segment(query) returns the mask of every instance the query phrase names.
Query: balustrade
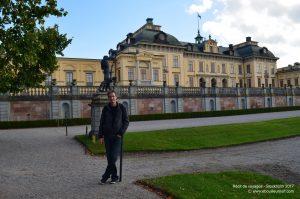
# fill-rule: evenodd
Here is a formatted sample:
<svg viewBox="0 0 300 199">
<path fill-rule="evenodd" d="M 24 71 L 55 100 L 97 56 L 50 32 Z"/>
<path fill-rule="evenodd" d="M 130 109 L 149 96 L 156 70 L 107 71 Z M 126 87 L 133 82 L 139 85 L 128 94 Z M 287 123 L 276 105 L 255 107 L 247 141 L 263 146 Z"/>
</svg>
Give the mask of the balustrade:
<svg viewBox="0 0 300 199">
<path fill-rule="evenodd" d="M 240 96 L 263 96 L 265 95 L 270 96 L 274 95 L 275 96 L 290 96 L 294 95 L 299 96 L 300 94 L 300 88 L 234 88 L 236 87 L 228 88 L 221 88 L 209 87 L 205 88 L 195 87 L 168 87 L 142 86 L 133 86 L 130 94 L 139 98 L 148 97 L 174 97 L 178 96 L 191 97 L 203 97 L 204 95 L 208 97 L 212 97 L 233 96 L 237 96 L 237 89 Z M 56 95 L 61 96 L 76 95 L 80 96 L 91 97 L 99 90 L 97 86 L 88 87 L 90 86 L 76 86 L 77 89 L 76 92 L 69 86 L 56 86 L 54 87 L 28 88 L 21 92 L 15 93 L 2 93 L 1 96 L 13 96 L 11 97 L 20 96 L 24 97 L 31 96 L 45 96 Z M 127 98 L 129 95 L 129 88 L 131 87 L 125 86 L 117 87 L 120 98 Z"/>
</svg>

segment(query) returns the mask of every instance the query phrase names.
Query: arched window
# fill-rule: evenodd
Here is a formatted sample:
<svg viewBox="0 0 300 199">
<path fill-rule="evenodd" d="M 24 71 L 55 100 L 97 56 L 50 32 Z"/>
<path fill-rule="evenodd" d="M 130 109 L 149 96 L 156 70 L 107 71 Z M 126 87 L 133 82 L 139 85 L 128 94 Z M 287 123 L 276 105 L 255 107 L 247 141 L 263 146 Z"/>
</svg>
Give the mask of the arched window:
<svg viewBox="0 0 300 199">
<path fill-rule="evenodd" d="M 228 84 L 226 79 L 223 79 L 222 82 L 222 87 L 224 88 L 228 87 Z"/>
<path fill-rule="evenodd" d="M 205 87 L 205 80 L 202 78 L 200 78 L 199 81 L 199 86 L 203 88 Z"/>
<path fill-rule="evenodd" d="M 176 103 L 173 99 L 171 102 L 171 112 L 173 113 L 177 112 L 176 109 Z"/>
<path fill-rule="evenodd" d="M 70 118 L 71 114 L 70 113 L 70 105 L 67 103 L 63 103 L 62 106 L 62 110 L 63 118 Z"/>
<path fill-rule="evenodd" d="M 272 106 L 271 98 L 267 98 L 267 105 L 270 109 Z"/>
<path fill-rule="evenodd" d="M 245 99 L 241 99 L 241 103 L 242 109 L 246 109 L 246 106 Z"/>
<path fill-rule="evenodd" d="M 288 106 L 293 106 L 293 103 L 292 98 L 289 98 Z"/>
<path fill-rule="evenodd" d="M 217 85 L 216 79 L 214 77 L 211 81 L 211 87 L 216 87 Z"/>
<path fill-rule="evenodd" d="M 211 99 L 210 102 L 210 111 L 215 111 L 215 104 L 213 99 Z"/>
</svg>

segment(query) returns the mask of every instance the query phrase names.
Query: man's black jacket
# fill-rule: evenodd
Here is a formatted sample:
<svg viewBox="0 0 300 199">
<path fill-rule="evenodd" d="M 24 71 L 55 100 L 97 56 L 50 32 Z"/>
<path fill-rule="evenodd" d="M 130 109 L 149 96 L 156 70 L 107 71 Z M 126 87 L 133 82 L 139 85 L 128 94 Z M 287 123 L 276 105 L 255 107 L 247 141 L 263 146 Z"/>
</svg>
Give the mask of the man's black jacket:
<svg viewBox="0 0 300 199">
<path fill-rule="evenodd" d="M 129 120 L 127 112 L 125 108 L 121 103 L 117 103 L 115 118 L 113 122 L 113 111 L 110 105 L 108 104 L 103 108 L 100 121 L 99 132 L 99 138 L 103 138 L 103 136 L 113 137 L 117 135 L 118 135 L 122 136 L 126 131 L 129 125 Z"/>
</svg>

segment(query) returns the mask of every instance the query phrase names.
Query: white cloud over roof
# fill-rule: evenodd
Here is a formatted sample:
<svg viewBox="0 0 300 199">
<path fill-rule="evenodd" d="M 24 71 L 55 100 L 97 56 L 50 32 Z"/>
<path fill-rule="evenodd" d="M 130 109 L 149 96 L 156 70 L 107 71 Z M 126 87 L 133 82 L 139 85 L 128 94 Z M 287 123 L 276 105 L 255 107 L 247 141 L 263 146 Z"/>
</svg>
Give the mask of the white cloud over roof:
<svg viewBox="0 0 300 199">
<path fill-rule="evenodd" d="M 244 42 L 246 37 L 251 36 L 253 41 L 258 41 L 260 46 L 264 46 L 274 53 L 274 55 L 280 58 L 277 63 L 277 67 L 283 67 L 300 61 L 300 10 L 300 0 L 243 0 L 239 1 L 233 0 L 219 0 L 214 2 L 217 8 L 214 9 L 212 0 L 203 0 L 189 6 L 188 12 L 191 14 L 195 13 L 199 13 L 202 15 L 214 15 L 210 20 L 202 20 L 202 30 L 207 34 L 211 34 L 212 38 L 216 38 L 219 45 L 226 46 L 231 43 L 234 44 Z"/>
</svg>

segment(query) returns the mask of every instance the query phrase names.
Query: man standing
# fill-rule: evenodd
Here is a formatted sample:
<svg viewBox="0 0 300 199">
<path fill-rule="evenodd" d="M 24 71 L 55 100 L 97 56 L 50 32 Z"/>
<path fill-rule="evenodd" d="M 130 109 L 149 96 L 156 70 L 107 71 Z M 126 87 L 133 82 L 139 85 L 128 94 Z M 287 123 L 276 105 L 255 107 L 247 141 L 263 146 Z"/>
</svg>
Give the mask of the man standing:
<svg viewBox="0 0 300 199">
<path fill-rule="evenodd" d="M 115 184 L 118 180 L 117 170 L 116 163 L 119 153 L 120 153 L 122 137 L 126 131 L 129 125 L 129 121 L 126 109 L 122 104 L 117 102 L 116 91 L 110 90 L 107 94 L 109 102 L 103 109 L 101 115 L 99 131 L 100 144 L 105 144 L 106 153 L 107 159 L 108 164 L 104 174 L 103 173 L 102 178 L 98 184 L 105 184 L 108 179 L 111 178 L 111 184 Z"/>
</svg>

